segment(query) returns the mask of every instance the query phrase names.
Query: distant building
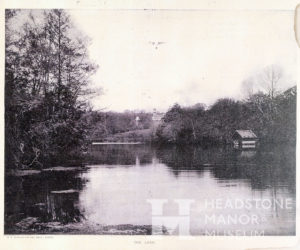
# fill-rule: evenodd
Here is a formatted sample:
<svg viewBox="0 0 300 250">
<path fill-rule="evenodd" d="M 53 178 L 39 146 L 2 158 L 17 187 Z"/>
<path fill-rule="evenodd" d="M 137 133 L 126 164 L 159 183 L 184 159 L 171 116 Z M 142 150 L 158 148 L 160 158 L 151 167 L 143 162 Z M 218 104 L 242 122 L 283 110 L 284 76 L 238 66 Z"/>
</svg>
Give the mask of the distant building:
<svg viewBox="0 0 300 250">
<path fill-rule="evenodd" d="M 258 138 L 252 130 L 236 130 L 233 135 L 232 137 L 233 143 L 235 147 L 246 148 L 256 148 L 257 144 Z"/>
<path fill-rule="evenodd" d="M 155 108 L 152 115 L 152 119 L 154 127 L 156 127 L 161 121 L 165 114 L 166 113 L 158 112 L 157 111 Z"/>
<path fill-rule="evenodd" d="M 139 124 L 140 119 L 139 116 L 136 116 L 135 121 L 137 127 Z"/>
</svg>

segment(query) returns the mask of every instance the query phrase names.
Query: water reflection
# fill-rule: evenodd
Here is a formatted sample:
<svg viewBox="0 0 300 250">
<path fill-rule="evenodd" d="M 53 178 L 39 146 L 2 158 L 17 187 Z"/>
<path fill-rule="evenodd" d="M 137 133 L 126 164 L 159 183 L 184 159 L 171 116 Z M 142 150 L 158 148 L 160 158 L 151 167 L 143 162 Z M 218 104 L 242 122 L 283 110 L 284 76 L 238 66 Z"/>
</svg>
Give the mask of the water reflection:
<svg viewBox="0 0 300 250">
<path fill-rule="evenodd" d="M 82 220 L 82 213 L 78 210 L 79 190 L 81 190 L 84 184 L 84 180 L 78 177 L 78 171 L 45 171 L 40 174 L 21 176 L 23 177 L 11 176 L 6 176 L 5 203 L 5 225 L 6 233 L 13 229 L 13 225 L 21 219 L 29 217 L 38 217 L 41 222 L 58 221 L 63 223 L 67 223 Z"/>
<path fill-rule="evenodd" d="M 89 151 L 88 162 L 96 164 L 107 164 L 111 165 L 115 164 L 126 165 L 135 165 L 137 158 L 141 165 L 146 164 L 151 162 L 154 154 L 154 148 L 144 145 L 92 145 Z"/>
<path fill-rule="evenodd" d="M 161 162 L 171 168 L 175 176 L 185 170 L 196 170 L 200 175 L 204 169 L 209 169 L 215 178 L 219 180 L 234 180 L 232 179 L 248 180 L 251 184 L 252 189 L 263 189 L 275 186 L 286 186 L 293 194 L 295 191 L 295 149 L 289 146 L 283 147 L 278 146 L 270 148 L 266 147 L 256 151 L 249 150 L 245 151 L 235 150 L 229 147 L 219 147 L 204 149 L 200 147 L 172 147 L 159 149 L 157 155 Z"/>
<path fill-rule="evenodd" d="M 45 221 L 59 221 L 63 223 L 77 223 L 84 220 L 87 224 L 116 225 L 124 224 L 141 225 L 151 225 L 152 221 L 150 199 L 165 199 L 169 201 L 164 207 L 164 216 L 178 215 L 178 206 L 174 203 L 174 199 L 191 199 L 195 201 L 191 206 L 191 219 L 190 232 L 195 235 L 202 235 L 217 230 L 220 235 L 226 235 L 225 231 L 245 229 L 249 232 L 256 230 L 263 230 L 265 235 L 294 235 L 295 228 L 295 147 L 283 145 L 277 146 L 262 147 L 256 151 L 243 151 L 235 150 L 229 147 L 214 147 L 206 148 L 189 146 L 185 147 L 152 147 L 144 145 L 98 145 L 91 148 L 86 160 L 86 166 L 85 170 L 41 172 L 43 174 L 19 177 L 7 177 L 6 182 L 12 185 L 6 185 L 6 201 L 5 228 L 7 232 L 19 219 L 31 216 L 38 217 Z M 226 217 L 242 216 L 246 215 L 257 215 L 257 223 L 226 223 Z M 252 207 L 244 206 L 238 208 L 227 204 L 240 200 L 241 202 L 248 201 Z M 290 201 L 290 207 L 286 208 L 276 201 L 286 201 Z M 256 201 L 266 201 L 263 207 L 253 206 Z M 216 206 L 217 202 L 222 203 L 220 208 Z"/>
</svg>

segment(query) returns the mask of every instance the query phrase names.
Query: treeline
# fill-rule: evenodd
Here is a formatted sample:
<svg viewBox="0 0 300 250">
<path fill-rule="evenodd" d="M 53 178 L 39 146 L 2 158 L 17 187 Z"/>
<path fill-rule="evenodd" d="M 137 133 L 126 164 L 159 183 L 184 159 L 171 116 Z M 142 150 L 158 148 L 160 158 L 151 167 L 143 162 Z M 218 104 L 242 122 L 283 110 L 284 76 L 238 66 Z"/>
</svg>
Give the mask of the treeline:
<svg viewBox="0 0 300 250">
<path fill-rule="evenodd" d="M 87 119 L 87 123 L 89 127 L 88 136 L 88 140 L 99 140 L 97 141 L 105 140 L 109 137 L 118 134 L 131 131 L 149 129 L 152 123 L 152 114 L 147 112 L 139 111 L 126 111 L 122 113 L 118 112 L 111 112 L 91 111 L 86 114 Z"/>
<path fill-rule="evenodd" d="M 85 114 L 88 108 L 85 96 L 92 93 L 87 88 L 90 77 L 98 67 L 90 61 L 87 52 L 88 39 L 81 34 L 73 25 L 68 14 L 63 10 L 56 9 L 43 11 L 39 10 L 34 11 L 24 10 L 6 10 L 5 15 L 5 54 L 5 159 L 7 168 L 18 168 L 41 167 L 55 159 L 65 156 L 75 148 L 81 145 L 85 138 L 88 131 Z M 18 23 L 18 16 L 25 21 L 21 27 L 15 27 Z"/>
<path fill-rule="evenodd" d="M 274 85 L 271 81 L 271 87 L 267 93 L 261 91 L 250 95 L 245 101 L 238 101 L 227 98 L 218 100 L 210 107 L 207 110 L 204 105 L 197 105 L 193 107 L 181 107 L 177 103 L 167 112 L 156 132 L 156 141 L 165 143 L 186 144 L 196 143 L 199 144 L 207 144 L 230 143 L 232 135 L 236 129 L 251 129 L 259 137 L 261 142 L 287 142 L 296 143 L 296 86 L 283 92 L 275 91 Z"/>
</svg>

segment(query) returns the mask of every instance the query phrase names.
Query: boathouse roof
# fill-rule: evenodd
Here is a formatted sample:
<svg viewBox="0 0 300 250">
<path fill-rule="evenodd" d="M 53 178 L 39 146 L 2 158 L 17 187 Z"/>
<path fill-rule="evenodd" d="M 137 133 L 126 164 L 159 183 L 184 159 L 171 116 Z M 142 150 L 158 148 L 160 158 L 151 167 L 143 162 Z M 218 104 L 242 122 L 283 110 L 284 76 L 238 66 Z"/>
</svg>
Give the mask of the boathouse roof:
<svg viewBox="0 0 300 250">
<path fill-rule="evenodd" d="M 234 134 L 234 135 L 238 134 L 241 138 L 246 139 L 257 139 L 257 137 L 253 131 L 251 130 L 236 130 Z"/>
</svg>

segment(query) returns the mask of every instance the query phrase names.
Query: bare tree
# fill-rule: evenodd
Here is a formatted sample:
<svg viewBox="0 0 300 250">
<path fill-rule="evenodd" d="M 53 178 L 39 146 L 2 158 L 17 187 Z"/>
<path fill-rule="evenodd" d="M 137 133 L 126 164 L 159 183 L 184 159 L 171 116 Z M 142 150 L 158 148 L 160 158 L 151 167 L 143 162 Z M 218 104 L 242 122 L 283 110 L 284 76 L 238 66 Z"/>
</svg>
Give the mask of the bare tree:
<svg viewBox="0 0 300 250">
<path fill-rule="evenodd" d="M 243 93 L 246 97 L 246 99 L 250 98 L 253 95 L 259 92 L 265 93 L 272 100 L 279 94 L 280 86 L 280 81 L 282 81 L 284 76 L 283 71 L 281 67 L 277 65 L 269 65 L 259 72 L 245 79 L 242 83 L 242 84 L 241 88 Z"/>
<path fill-rule="evenodd" d="M 277 65 L 269 65 L 271 66 L 267 66 L 258 76 L 258 85 L 264 89 L 267 93 L 270 99 L 272 100 L 275 98 L 279 91 L 279 85 L 280 81 L 283 77 L 283 71 L 281 67 Z"/>
</svg>

